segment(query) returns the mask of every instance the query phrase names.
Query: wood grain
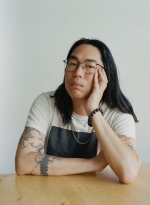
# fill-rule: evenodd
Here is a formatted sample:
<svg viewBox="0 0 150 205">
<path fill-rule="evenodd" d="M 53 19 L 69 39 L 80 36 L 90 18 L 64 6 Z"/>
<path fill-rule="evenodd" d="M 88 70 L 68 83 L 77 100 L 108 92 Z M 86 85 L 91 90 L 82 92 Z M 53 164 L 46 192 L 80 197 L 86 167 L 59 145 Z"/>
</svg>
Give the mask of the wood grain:
<svg viewBox="0 0 150 205">
<path fill-rule="evenodd" d="M 0 175 L 0 205 L 30 205 L 71 205 L 148 205 L 150 202 L 150 164 L 143 164 L 140 169 L 137 179 L 133 183 L 126 185 L 119 182 L 117 177 L 108 166 L 103 172 L 97 173 L 92 173 L 75 175 L 63 176 L 32 176 L 28 175 L 20 176 L 15 174 L 5 175 Z"/>
</svg>

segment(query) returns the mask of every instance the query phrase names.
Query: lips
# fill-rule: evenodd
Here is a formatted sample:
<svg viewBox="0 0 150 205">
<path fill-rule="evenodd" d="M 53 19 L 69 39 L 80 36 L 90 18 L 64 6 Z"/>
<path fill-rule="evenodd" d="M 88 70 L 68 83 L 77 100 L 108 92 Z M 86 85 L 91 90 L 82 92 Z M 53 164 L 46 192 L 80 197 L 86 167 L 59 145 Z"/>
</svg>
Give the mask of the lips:
<svg viewBox="0 0 150 205">
<path fill-rule="evenodd" d="M 70 84 L 73 86 L 78 86 L 83 87 L 83 85 L 81 83 L 77 82 L 75 82 L 75 81 Z"/>
</svg>

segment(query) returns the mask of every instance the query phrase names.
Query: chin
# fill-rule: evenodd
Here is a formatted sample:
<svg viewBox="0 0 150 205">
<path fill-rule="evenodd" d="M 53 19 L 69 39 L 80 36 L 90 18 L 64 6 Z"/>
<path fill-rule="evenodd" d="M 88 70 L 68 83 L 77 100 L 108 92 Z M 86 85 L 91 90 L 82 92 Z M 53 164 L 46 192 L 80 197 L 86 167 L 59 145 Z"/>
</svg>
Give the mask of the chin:
<svg viewBox="0 0 150 205">
<path fill-rule="evenodd" d="M 69 93 L 69 94 L 72 100 L 74 99 L 79 100 L 83 100 L 87 99 L 89 95 L 88 94 L 84 94 L 78 91 L 73 92 L 75 91 Z"/>
<path fill-rule="evenodd" d="M 76 99 L 80 100 L 83 99 L 81 100 L 85 99 L 84 100 L 88 98 L 91 92 L 91 90 L 89 91 L 88 89 L 85 93 L 85 89 L 84 91 L 83 89 L 79 87 L 80 88 L 73 88 L 68 86 L 68 88 L 66 85 L 66 89 L 71 98 L 71 99 L 75 99 L 78 100 Z"/>
<path fill-rule="evenodd" d="M 72 94 L 69 96 L 73 99 L 84 99 L 84 96 L 80 94 Z"/>
<path fill-rule="evenodd" d="M 69 91 L 67 91 L 72 99 L 77 99 L 80 98 L 78 99 L 83 98 L 83 93 L 80 92 L 82 91 L 76 90 L 72 90 L 68 92 Z"/>
</svg>

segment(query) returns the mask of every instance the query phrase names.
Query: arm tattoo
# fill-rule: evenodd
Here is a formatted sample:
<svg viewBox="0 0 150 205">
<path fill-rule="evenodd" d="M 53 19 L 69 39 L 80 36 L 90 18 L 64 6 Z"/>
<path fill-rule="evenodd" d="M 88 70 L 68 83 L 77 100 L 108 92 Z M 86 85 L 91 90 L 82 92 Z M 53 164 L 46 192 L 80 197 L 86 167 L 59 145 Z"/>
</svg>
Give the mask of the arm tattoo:
<svg viewBox="0 0 150 205">
<path fill-rule="evenodd" d="M 23 148 L 27 147 L 28 143 L 29 144 L 33 147 L 36 148 L 37 153 L 38 152 L 42 152 L 42 151 L 44 147 L 44 142 L 42 134 L 37 130 L 33 128 L 27 127 L 24 131 L 19 142 L 20 147 Z M 30 142 L 32 138 L 33 139 L 37 137 L 33 136 L 33 133 L 30 132 L 35 131 L 38 133 L 39 137 L 37 139 L 42 142 L 38 142 L 36 145 L 36 142 Z"/>
<path fill-rule="evenodd" d="M 129 144 L 128 146 L 133 150 L 136 151 L 133 147 L 133 146 Z"/>
<path fill-rule="evenodd" d="M 25 141 L 29 141 L 29 139 L 34 138 L 32 134 L 30 133 L 31 131 L 27 129 L 26 129 L 23 133 L 19 142 L 19 144 L 21 148 L 25 148 L 26 146 L 25 145 Z"/>
<path fill-rule="evenodd" d="M 36 145 L 34 145 L 33 141 L 32 143 L 28 143 L 31 144 L 32 147 L 36 148 L 36 151 L 42 153 L 43 147 L 44 149 L 43 142 L 41 145 L 40 143 Z"/>
<path fill-rule="evenodd" d="M 43 156 L 42 154 L 38 154 L 37 156 L 36 154 L 35 161 L 37 163 L 33 170 L 29 173 L 32 174 L 35 168 L 39 165 L 40 165 L 40 174 L 44 176 L 47 176 L 48 174 L 48 165 L 53 163 L 54 161 L 54 159 L 61 160 L 62 158 L 54 156 L 45 155 Z"/>
<path fill-rule="evenodd" d="M 127 145 L 132 149 L 133 149 L 133 146 L 131 145 Z"/>
</svg>

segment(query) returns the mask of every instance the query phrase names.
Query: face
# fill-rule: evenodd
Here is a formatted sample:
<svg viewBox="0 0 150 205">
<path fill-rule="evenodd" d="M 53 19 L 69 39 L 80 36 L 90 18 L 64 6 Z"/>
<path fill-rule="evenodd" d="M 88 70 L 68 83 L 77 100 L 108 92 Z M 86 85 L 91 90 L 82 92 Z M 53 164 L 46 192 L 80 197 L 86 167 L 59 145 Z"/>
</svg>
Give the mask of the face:
<svg viewBox="0 0 150 205">
<path fill-rule="evenodd" d="M 88 74 L 84 72 L 82 68 L 82 64 L 79 64 L 78 68 L 75 71 L 71 72 L 65 71 L 65 85 L 66 89 L 73 101 L 77 99 L 83 100 L 89 98 L 87 97 L 91 94 L 93 86 L 93 78 L 94 74 Z M 75 48 L 71 55 L 72 56 L 76 58 L 77 62 L 84 62 L 89 59 L 94 61 L 98 64 L 102 65 L 103 67 L 103 64 L 100 51 L 95 47 L 91 45 L 83 44 Z"/>
</svg>

